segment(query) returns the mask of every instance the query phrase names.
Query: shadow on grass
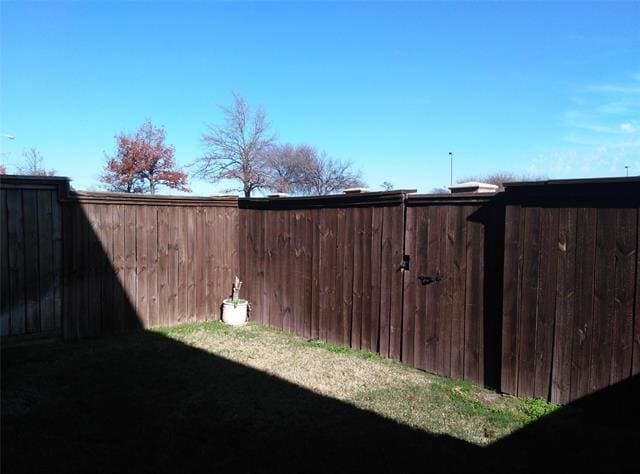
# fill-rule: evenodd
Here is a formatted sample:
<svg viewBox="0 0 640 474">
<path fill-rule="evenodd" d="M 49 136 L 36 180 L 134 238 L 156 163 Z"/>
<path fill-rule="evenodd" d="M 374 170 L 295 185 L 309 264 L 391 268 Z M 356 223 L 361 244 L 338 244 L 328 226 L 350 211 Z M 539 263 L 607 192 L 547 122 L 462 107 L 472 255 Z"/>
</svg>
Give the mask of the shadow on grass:
<svg viewBox="0 0 640 474">
<path fill-rule="evenodd" d="M 638 378 L 611 388 L 569 406 L 484 449 L 454 438 L 418 431 L 331 398 L 324 397 L 283 380 L 148 331 L 133 335 L 62 345 L 4 349 L 2 356 L 2 471 L 8 473 L 59 472 L 412 472 L 477 472 L 594 471 L 622 471 L 636 465 L 634 448 L 639 445 L 638 428 L 629 421 L 637 414 Z"/>
</svg>

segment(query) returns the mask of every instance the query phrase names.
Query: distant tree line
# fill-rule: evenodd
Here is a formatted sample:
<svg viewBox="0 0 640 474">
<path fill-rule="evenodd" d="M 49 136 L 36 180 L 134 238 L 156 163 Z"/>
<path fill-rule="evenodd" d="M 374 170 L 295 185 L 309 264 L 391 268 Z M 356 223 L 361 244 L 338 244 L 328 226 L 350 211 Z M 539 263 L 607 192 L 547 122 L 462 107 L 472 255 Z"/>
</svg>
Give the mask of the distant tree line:
<svg viewBox="0 0 640 474">
<path fill-rule="evenodd" d="M 232 188 L 227 191 L 240 191 L 248 198 L 255 190 L 265 190 L 293 194 L 330 194 L 345 188 L 363 185 L 360 172 L 354 170 L 351 163 L 334 159 L 310 145 L 279 144 L 262 107 L 253 111 L 241 95 L 233 94 L 234 101 L 232 107 L 222 107 L 224 122 L 220 124 L 209 124 L 201 139 L 206 153 L 191 164 L 196 176 L 212 182 L 223 180 L 232 180 L 240 183 L 239 187 Z"/>
<path fill-rule="evenodd" d="M 225 191 L 241 191 L 246 198 L 259 190 L 295 194 L 330 194 L 344 188 L 363 185 L 360 174 L 353 170 L 351 163 L 333 159 L 309 145 L 279 144 L 263 109 L 259 108 L 254 111 L 240 95 L 234 94 L 232 107 L 221 107 L 225 121 L 219 125 L 208 124 L 201 138 L 204 154 L 188 165 L 195 176 L 214 183 L 225 179 L 239 184 Z M 188 191 L 188 174 L 174 163 L 174 147 L 165 144 L 165 132 L 162 127 L 156 128 L 147 120 L 135 133 L 122 133 L 116 136 L 116 153 L 108 157 L 101 180 L 105 187 L 110 191 L 154 194 L 159 186 Z"/>
</svg>

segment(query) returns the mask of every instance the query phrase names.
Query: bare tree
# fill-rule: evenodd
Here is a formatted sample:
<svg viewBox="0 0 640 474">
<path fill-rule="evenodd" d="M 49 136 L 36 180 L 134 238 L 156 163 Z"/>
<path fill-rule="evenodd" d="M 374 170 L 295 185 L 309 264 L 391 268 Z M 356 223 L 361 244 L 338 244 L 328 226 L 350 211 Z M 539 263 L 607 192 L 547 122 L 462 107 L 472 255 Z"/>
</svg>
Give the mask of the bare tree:
<svg viewBox="0 0 640 474">
<path fill-rule="evenodd" d="M 242 187 L 231 190 L 242 191 L 245 197 L 250 197 L 252 192 L 267 186 L 267 175 L 265 167 L 266 155 L 274 143 L 276 137 L 271 133 L 264 109 L 258 108 L 253 112 L 243 97 L 238 94 L 233 93 L 234 102 L 232 107 L 221 107 L 225 117 L 225 122 L 221 125 L 207 124 L 207 130 L 202 136 L 202 142 L 205 149 L 205 154 L 190 165 L 195 167 L 195 175 L 212 182 L 216 182 L 225 179 L 241 181 Z"/>
<path fill-rule="evenodd" d="M 272 146 L 266 156 L 265 162 L 267 177 L 267 188 L 276 192 L 292 194 L 300 194 L 304 192 L 304 183 L 305 171 L 308 166 L 307 159 L 311 154 L 306 145 L 296 146 L 289 144 Z"/>
<path fill-rule="evenodd" d="M 394 186 L 393 183 L 392 183 L 388 181 L 384 181 L 381 185 L 384 191 L 389 191 L 393 190 Z"/>
<path fill-rule="evenodd" d="M 353 169 L 352 163 L 331 158 L 324 152 L 319 152 L 314 148 L 310 147 L 306 147 L 305 166 L 302 189 L 305 194 L 320 195 L 327 195 L 346 188 L 355 187 L 361 187 L 365 185 L 361 178 L 360 172 Z"/>
<path fill-rule="evenodd" d="M 18 175 L 44 176 L 53 176 L 57 173 L 54 169 L 46 170 L 43 163 L 43 158 L 36 148 L 31 148 L 22 152 L 24 159 L 24 161 L 22 165 L 17 166 L 16 171 Z"/>
<path fill-rule="evenodd" d="M 510 172 L 495 172 L 485 175 L 474 175 L 466 177 L 457 181 L 457 183 L 461 183 L 473 181 L 497 185 L 500 191 L 504 190 L 503 184 L 507 182 L 520 181 L 541 181 L 549 178 L 545 176 L 520 175 Z"/>
<path fill-rule="evenodd" d="M 446 188 L 441 187 L 431 188 L 430 194 L 449 194 L 450 192 L 450 190 Z"/>
</svg>

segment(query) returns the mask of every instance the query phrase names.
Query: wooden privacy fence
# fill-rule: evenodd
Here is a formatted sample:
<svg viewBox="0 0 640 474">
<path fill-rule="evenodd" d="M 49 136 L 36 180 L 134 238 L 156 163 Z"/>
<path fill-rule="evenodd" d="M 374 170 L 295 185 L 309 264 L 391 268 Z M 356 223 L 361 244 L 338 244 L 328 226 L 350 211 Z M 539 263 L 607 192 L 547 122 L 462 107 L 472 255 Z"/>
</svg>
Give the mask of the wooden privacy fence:
<svg viewBox="0 0 640 474">
<path fill-rule="evenodd" d="M 238 267 L 237 237 L 238 213 L 236 198 L 204 198 L 127 195 L 115 193 L 75 193 L 69 191 L 68 180 L 63 178 L 13 177 L 4 176 L 2 180 L 2 200 L 0 204 L 2 265 L 2 338 L 9 342 L 63 336 L 67 340 L 121 332 L 133 329 L 209 320 L 218 317 L 220 303 L 229 291 L 231 281 Z"/>
<path fill-rule="evenodd" d="M 506 226 L 504 260 L 504 301 L 502 341 L 501 384 L 502 391 L 523 396 L 534 396 L 564 403 L 618 382 L 640 372 L 640 275 L 638 217 L 640 205 L 640 180 L 635 179 L 607 180 L 562 181 L 541 185 L 526 183 L 509 186 L 505 194 L 506 210 Z"/>
<path fill-rule="evenodd" d="M 252 317 L 259 322 L 298 333 L 302 336 L 376 352 L 398 359 L 401 353 L 402 317 L 402 274 L 400 268 L 403 252 L 404 224 L 404 193 L 398 192 L 347 197 L 339 196 L 279 200 L 255 199 L 240 201 L 240 271 L 247 283 L 245 294 L 252 304 Z"/>
<path fill-rule="evenodd" d="M 243 294 L 251 303 L 253 320 L 307 337 L 376 352 L 425 370 L 501 388 L 504 392 L 566 402 L 640 373 L 639 218 L 640 182 L 638 178 L 514 184 L 500 194 L 416 195 L 401 191 L 322 197 L 259 199 L 170 197 L 70 192 L 66 178 L 3 177 L 0 203 L 1 333 L 4 342 L 56 337 L 74 339 L 147 327 L 218 319 L 222 299 L 229 296 L 234 274 L 244 280 Z"/>
</svg>

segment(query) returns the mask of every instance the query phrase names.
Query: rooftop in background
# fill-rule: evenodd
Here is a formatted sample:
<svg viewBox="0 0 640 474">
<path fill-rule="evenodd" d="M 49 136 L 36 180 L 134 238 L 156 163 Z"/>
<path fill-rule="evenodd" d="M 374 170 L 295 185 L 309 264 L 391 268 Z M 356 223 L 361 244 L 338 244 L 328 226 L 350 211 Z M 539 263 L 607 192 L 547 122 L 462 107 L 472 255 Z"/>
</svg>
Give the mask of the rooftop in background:
<svg viewBox="0 0 640 474">
<path fill-rule="evenodd" d="M 471 192 L 480 193 L 493 193 L 498 192 L 499 186 L 492 184 L 473 181 L 471 181 L 448 186 L 448 187 L 452 194 L 461 193 L 467 193 Z"/>
</svg>

